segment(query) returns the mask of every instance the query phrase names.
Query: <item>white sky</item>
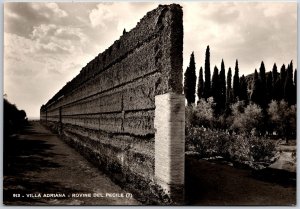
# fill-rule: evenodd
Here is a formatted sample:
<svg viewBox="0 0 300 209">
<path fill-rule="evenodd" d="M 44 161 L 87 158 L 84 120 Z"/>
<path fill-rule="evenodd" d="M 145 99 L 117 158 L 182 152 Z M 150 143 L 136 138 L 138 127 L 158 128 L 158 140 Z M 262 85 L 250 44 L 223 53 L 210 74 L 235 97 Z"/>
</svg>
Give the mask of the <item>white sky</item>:
<svg viewBox="0 0 300 209">
<path fill-rule="evenodd" d="M 157 7 L 158 3 L 127 3 L 123 2 L 109 3 L 55 3 L 5 3 L 4 8 L 4 91 L 9 101 L 16 104 L 19 109 L 24 109 L 29 117 L 39 117 L 39 110 L 41 105 L 46 103 L 59 89 L 79 73 L 83 66 L 107 48 L 120 37 L 124 28 L 128 31 L 133 28 L 140 19 L 149 11 Z M 294 65 L 296 69 L 297 61 L 297 4 L 284 2 L 249 3 L 245 2 L 176 2 L 183 6 L 184 16 L 183 20 L 184 28 L 184 60 L 183 71 L 187 67 L 191 52 L 194 51 L 197 71 L 204 63 L 206 46 L 210 44 L 211 54 L 211 70 L 215 64 L 220 67 L 221 59 L 224 59 L 226 70 L 230 67 L 234 68 L 235 59 L 239 60 L 240 75 L 252 73 L 255 68 L 259 68 L 260 62 L 264 60 L 267 71 L 271 70 L 275 61 L 279 68 L 283 63 L 287 64 L 294 59 Z"/>
</svg>

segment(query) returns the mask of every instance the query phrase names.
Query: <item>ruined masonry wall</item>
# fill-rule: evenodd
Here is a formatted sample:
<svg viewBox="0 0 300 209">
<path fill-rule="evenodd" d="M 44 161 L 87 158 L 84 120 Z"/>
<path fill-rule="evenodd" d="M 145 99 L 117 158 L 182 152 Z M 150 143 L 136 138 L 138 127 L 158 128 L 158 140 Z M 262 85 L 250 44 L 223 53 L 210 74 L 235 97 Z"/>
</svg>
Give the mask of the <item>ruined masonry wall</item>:
<svg viewBox="0 0 300 209">
<path fill-rule="evenodd" d="M 112 175 L 115 180 L 130 188 L 138 194 L 141 191 L 149 190 L 149 184 L 155 184 L 154 170 L 155 164 L 155 152 L 154 148 L 155 134 L 154 122 L 155 114 L 155 96 L 165 94 L 170 92 L 180 94 L 182 93 L 182 61 L 183 39 L 182 10 L 180 5 L 174 5 L 160 6 L 143 17 L 134 29 L 124 34 L 107 49 L 86 65 L 76 77 L 69 82 L 41 108 L 41 121 L 55 131 L 61 134 L 62 138 L 75 147 L 80 152 Z"/>
</svg>

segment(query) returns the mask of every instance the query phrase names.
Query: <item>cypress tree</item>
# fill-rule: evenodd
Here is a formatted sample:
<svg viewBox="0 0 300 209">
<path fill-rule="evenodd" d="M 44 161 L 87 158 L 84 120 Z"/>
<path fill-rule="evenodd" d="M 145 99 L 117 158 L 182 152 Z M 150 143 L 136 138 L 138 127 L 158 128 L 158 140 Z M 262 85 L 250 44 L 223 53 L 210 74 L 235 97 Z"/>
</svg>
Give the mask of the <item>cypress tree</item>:
<svg viewBox="0 0 300 209">
<path fill-rule="evenodd" d="M 295 69 L 294 76 L 294 104 L 298 103 L 297 102 L 297 69 Z"/>
<path fill-rule="evenodd" d="M 221 67 L 219 78 L 220 95 L 220 111 L 222 111 L 223 112 L 225 108 L 226 100 L 226 89 L 225 72 L 225 65 L 223 60 L 222 58 Z"/>
<path fill-rule="evenodd" d="M 293 75 L 293 65 L 292 60 L 291 62 L 288 66 L 286 76 L 284 87 L 284 97 L 285 101 L 287 101 L 289 105 L 291 105 L 295 104 L 294 97 L 294 92 Z"/>
<path fill-rule="evenodd" d="M 277 66 L 275 62 L 272 69 L 272 86 L 275 87 L 276 82 L 278 78 L 278 75 Z"/>
<path fill-rule="evenodd" d="M 242 77 L 240 79 L 240 99 L 241 101 L 245 101 L 245 104 L 248 104 L 248 99 L 247 86 L 247 82 L 244 75 L 242 75 Z"/>
<path fill-rule="evenodd" d="M 219 83 L 220 85 L 219 76 L 218 68 L 215 65 L 212 78 L 212 85 L 211 90 L 214 101 L 216 103 L 215 110 L 215 114 L 221 113 L 220 112 L 220 88 Z"/>
<path fill-rule="evenodd" d="M 252 85 L 252 90 L 251 97 L 250 97 L 252 102 L 253 102 L 259 105 L 260 101 L 260 79 L 259 81 L 257 70 L 255 69 Z"/>
<path fill-rule="evenodd" d="M 259 72 L 261 81 L 262 85 L 264 83 L 266 83 L 266 79 L 265 66 L 263 60 L 261 63 L 260 70 L 259 68 L 260 74 Z"/>
<path fill-rule="evenodd" d="M 278 75 L 277 66 L 275 62 L 272 69 L 272 92 L 271 99 L 277 100 L 277 101 L 279 100 L 279 96 L 278 92 L 280 91 L 280 86 L 278 80 Z"/>
<path fill-rule="evenodd" d="M 297 69 L 295 69 L 294 76 L 294 84 L 297 88 Z"/>
<path fill-rule="evenodd" d="M 190 70 L 189 66 L 188 66 L 184 74 L 184 93 L 185 97 L 187 100 L 187 104 L 190 105 L 189 102 L 189 82 L 190 74 Z"/>
<path fill-rule="evenodd" d="M 239 98 L 240 85 L 239 82 L 239 75 L 238 60 L 236 60 L 235 67 L 235 72 L 233 80 L 233 91 L 234 101 L 237 101 Z"/>
<path fill-rule="evenodd" d="M 269 104 L 273 98 L 273 73 L 271 72 L 270 71 L 268 75 L 267 73 L 266 88 L 266 96 L 267 104 Z"/>
<path fill-rule="evenodd" d="M 192 53 L 190 57 L 190 62 L 185 73 L 184 86 L 184 90 L 185 96 L 187 100 L 188 105 L 191 105 L 195 103 L 195 99 L 196 83 L 196 79 L 195 64 L 194 53 Z"/>
<path fill-rule="evenodd" d="M 229 67 L 227 75 L 227 85 L 226 98 L 226 102 L 228 105 L 232 103 L 232 84 L 231 86 L 232 82 L 232 72 L 230 67 Z"/>
<path fill-rule="evenodd" d="M 219 101 L 218 95 L 219 89 L 219 74 L 218 69 L 215 65 L 212 78 L 212 86 L 211 90 L 212 94 L 213 97 L 215 102 Z"/>
<path fill-rule="evenodd" d="M 284 81 L 285 81 L 286 75 L 286 68 L 284 64 L 283 64 L 280 70 L 280 79 Z"/>
<path fill-rule="evenodd" d="M 203 98 L 204 92 L 204 87 L 203 72 L 203 68 L 201 67 L 199 72 L 198 87 L 197 91 L 198 95 L 198 99 L 201 100 L 199 99 Z"/>
<path fill-rule="evenodd" d="M 261 65 L 259 70 L 260 78 L 260 83 L 261 93 L 260 91 L 261 97 L 261 101 L 259 103 L 264 110 L 267 106 L 267 102 L 266 97 L 267 96 L 266 91 L 266 79 L 265 66 L 263 61 L 262 60 Z"/>
<path fill-rule="evenodd" d="M 283 64 L 280 70 L 280 76 L 278 84 L 279 89 L 278 93 L 279 95 L 278 94 L 278 99 L 279 101 L 283 99 L 284 99 L 284 88 L 286 77 L 286 68 L 284 64 Z"/>
<path fill-rule="evenodd" d="M 206 99 L 211 96 L 211 82 L 210 78 L 211 80 L 210 65 L 210 49 L 208 45 L 207 47 L 205 57 L 205 70 L 204 68 L 205 73 L 205 77 L 204 90 L 204 98 Z"/>
</svg>

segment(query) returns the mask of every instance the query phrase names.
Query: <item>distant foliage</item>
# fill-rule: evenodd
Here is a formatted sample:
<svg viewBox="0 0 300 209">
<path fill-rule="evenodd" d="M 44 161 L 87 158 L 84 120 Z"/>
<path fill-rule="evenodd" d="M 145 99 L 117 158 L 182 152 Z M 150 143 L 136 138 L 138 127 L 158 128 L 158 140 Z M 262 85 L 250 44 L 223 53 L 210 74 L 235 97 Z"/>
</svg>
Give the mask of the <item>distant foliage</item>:
<svg viewBox="0 0 300 209">
<path fill-rule="evenodd" d="M 4 112 L 3 110 L 4 116 L 4 136 L 8 136 L 9 135 L 18 132 L 27 122 L 27 118 L 26 113 L 24 110 L 20 110 L 15 106 L 17 105 L 12 104 L 6 99 L 4 97 Z"/>
</svg>

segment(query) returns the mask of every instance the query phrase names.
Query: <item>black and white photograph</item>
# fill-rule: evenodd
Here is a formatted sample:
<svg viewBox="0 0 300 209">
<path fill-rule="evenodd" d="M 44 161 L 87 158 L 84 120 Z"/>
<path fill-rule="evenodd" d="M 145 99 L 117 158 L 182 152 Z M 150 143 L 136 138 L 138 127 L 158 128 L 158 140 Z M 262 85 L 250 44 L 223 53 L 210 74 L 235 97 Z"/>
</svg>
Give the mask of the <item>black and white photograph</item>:
<svg viewBox="0 0 300 209">
<path fill-rule="evenodd" d="M 122 1 L 94 2 L 3 2 L 3 178 L 3 204 L 10 206 L 178 206 L 296 206 L 297 91 L 297 1 L 182 1 L 140 2 Z"/>
</svg>

